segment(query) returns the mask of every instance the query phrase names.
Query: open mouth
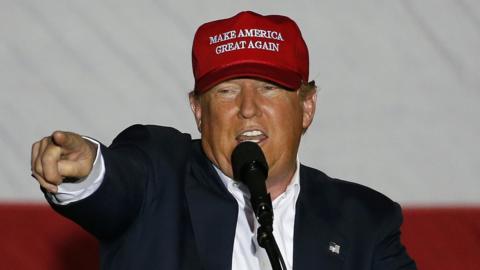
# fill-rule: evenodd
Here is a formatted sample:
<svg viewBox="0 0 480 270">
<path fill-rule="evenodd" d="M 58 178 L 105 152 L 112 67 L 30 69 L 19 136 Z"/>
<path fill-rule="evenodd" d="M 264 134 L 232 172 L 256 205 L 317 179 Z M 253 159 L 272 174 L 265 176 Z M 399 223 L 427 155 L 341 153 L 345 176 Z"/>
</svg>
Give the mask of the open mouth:
<svg viewBox="0 0 480 270">
<path fill-rule="evenodd" d="M 263 131 L 256 129 L 252 130 L 248 130 L 244 131 L 238 135 L 237 135 L 236 139 L 239 143 L 247 141 L 253 142 L 259 144 L 266 140 L 268 137 Z"/>
</svg>

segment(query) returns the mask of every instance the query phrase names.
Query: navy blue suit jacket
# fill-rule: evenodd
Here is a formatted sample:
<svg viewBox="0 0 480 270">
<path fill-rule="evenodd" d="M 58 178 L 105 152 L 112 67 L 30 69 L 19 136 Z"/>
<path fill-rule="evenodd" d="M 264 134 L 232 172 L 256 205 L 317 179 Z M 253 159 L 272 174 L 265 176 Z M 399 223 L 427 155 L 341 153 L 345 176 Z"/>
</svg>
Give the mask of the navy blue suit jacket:
<svg viewBox="0 0 480 270">
<path fill-rule="evenodd" d="M 51 203 L 55 210 L 76 222 L 100 240 L 101 269 L 197 269 L 220 270 L 231 269 L 233 245 L 238 211 L 236 201 L 227 190 L 202 150 L 200 142 L 171 128 L 135 125 L 122 132 L 109 147 L 102 146 L 102 153 L 105 161 L 106 173 L 103 182 L 97 191 L 85 199 L 63 206 Z M 398 204 L 379 193 L 361 185 L 331 178 L 319 171 L 302 165 L 300 169 L 300 192 L 296 205 L 294 239 L 293 270 L 320 269 L 415 269 L 415 265 L 400 242 L 401 209 Z M 331 252 L 335 245 L 339 246 L 338 252 Z"/>
</svg>

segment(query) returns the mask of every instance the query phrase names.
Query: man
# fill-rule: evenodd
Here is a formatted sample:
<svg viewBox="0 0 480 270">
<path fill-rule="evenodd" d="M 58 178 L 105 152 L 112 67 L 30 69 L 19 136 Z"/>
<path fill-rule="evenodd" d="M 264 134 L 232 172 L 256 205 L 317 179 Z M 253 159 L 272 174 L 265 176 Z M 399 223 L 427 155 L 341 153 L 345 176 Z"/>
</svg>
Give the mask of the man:
<svg viewBox="0 0 480 270">
<path fill-rule="evenodd" d="M 360 185 L 330 178 L 319 171 L 299 164 L 297 154 L 301 137 L 313 120 L 316 102 L 316 88 L 313 82 L 308 83 L 309 60 L 307 47 L 295 22 L 285 16 L 264 16 L 251 12 L 242 12 L 233 17 L 204 24 L 197 30 L 193 44 L 192 61 L 196 87 L 190 95 L 190 103 L 202 140 L 194 140 L 172 128 L 135 125 L 125 130 L 107 147 L 73 133 L 57 131 L 32 146 L 32 173 L 44 190 L 47 199 L 55 210 L 76 222 L 100 240 L 102 269 L 270 269 L 268 257 L 256 241 L 257 224 L 248 201 L 249 194 L 245 187 L 233 180 L 231 157 L 233 149 L 244 140 L 257 143 L 265 154 L 269 169 L 266 185 L 273 201 L 274 215 L 274 234 L 288 269 L 416 269 L 415 264 L 408 256 L 399 239 L 402 217 L 400 207 L 383 195 Z"/>
</svg>

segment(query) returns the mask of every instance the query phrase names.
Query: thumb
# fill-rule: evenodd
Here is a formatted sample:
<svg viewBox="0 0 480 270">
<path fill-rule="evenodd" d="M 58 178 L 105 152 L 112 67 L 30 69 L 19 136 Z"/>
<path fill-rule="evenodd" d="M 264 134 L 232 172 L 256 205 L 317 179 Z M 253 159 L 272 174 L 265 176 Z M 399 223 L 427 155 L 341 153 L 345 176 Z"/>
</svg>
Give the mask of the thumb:
<svg viewBox="0 0 480 270">
<path fill-rule="evenodd" d="M 92 168 L 92 164 L 85 162 L 77 161 L 61 160 L 58 164 L 58 170 L 60 174 L 64 177 L 83 178 L 88 176 Z"/>
</svg>

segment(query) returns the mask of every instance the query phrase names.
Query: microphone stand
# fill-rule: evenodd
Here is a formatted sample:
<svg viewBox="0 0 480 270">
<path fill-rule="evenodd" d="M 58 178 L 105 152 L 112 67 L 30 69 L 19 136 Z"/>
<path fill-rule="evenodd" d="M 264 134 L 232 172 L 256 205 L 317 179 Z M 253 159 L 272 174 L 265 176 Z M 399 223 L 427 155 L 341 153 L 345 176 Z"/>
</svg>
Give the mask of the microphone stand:
<svg viewBox="0 0 480 270">
<path fill-rule="evenodd" d="M 269 193 L 267 193 L 265 182 L 268 175 L 268 165 L 264 155 L 260 147 L 255 143 L 246 141 L 239 144 L 234 150 L 231 155 L 234 178 L 246 184 L 250 193 L 250 201 L 256 217 L 260 225 L 257 231 L 257 240 L 259 245 L 266 250 L 270 262 L 273 270 L 285 270 L 287 269 L 277 244 L 273 235 L 273 210 L 271 198 Z"/>
<path fill-rule="evenodd" d="M 258 244 L 266 250 L 267 254 L 273 270 L 285 270 L 287 269 L 280 251 L 274 237 L 273 232 L 273 212 L 270 194 L 266 194 L 266 196 L 252 197 L 252 205 L 258 205 L 257 209 L 254 209 L 258 221 L 260 225 L 257 231 L 257 240 Z"/>
</svg>

